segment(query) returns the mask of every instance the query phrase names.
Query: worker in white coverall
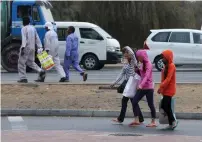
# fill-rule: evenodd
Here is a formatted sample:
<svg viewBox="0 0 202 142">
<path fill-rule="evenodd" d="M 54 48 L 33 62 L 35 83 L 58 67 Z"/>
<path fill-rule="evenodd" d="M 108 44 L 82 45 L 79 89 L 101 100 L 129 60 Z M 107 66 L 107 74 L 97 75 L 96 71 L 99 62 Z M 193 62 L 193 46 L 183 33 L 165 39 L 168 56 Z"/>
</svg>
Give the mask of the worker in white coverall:
<svg viewBox="0 0 202 142">
<path fill-rule="evenodd" d="M 46 32 L 44 40 L 44 51 L 45 49 L 47 53 L 52 56 L 53 60 L 55 64 L 55 68 L 57 71 L 61 78 L 59 82 L 66 82 L 69 80 L 66 80 L 66 76 L 63 68 L 60 63 L 60 60 L 58 54 L 59 45 L 58 42 L 58 36 L 56 32 L 55 33 L 54 28 L 51 22 L 46 22 L 45 24 L 45 28 L 47 32 Z M 45 78 L 36 80 L 38 82 L 44 82 L 44 80 Z"/>
<path fill-rule="evenodd" d="M 24 26 L 21 30 L 22 42 L 20 50 L 19 58 L 18 63 L 18 71 L 20 79 L 18 82 L 21 83 L 26 83 L 28 82 L 26 74 L 26 66 L 28 66 L 33 69 L 39 72 L 39 78 L 41 79 L 45 78 L 45 71 L 38 66 L 35 62 L 35 46 L 36 44 L 38 48 L 38 52 L 41 52 L 42 48 L 42 45 L 36 30 L 31 24 L 30 26 L 30 18 L 28 17 L 24 17 L 23 20 L 23 26 Z"/>
</svg>

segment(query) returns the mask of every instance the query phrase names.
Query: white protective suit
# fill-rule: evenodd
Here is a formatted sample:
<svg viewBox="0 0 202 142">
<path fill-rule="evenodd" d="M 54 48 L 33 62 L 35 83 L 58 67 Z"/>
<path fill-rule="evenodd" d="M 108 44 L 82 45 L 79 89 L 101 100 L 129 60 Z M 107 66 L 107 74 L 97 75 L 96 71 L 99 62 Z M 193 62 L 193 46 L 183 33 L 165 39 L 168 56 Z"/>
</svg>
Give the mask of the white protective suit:
<svg viewBox="0 0 202 142">
<path fill-rule="evenodd" d="M 55 66 L 54 66 L 61 78 L 65 77 L 65 73 L 63 67 L 61 66 L 59 57 L 58 52 L 59 45 L 58 42 L 58 36 L 56 32 L 54 31 L 53 26 L 50 22 L 48 22 L 45 24 L 45 28 L 46 27 L 50 30 L 46 32 L 44 40 L 44 46 L 45 50 L 46 50 L 50 51 L 48 52 L 50 56 L 51 55 L 53 58 L 53 60 L 55 64 Z"/>
<path fill-rule="evenodd" d="M 18 70 L 20 78 L 21 79 L 27 79 L 26 72 L 26 65 L 35 70 L 38 72 L 41 72 L 42 70 L 35 62 L 35 46 L 36 44 L 38 48 L 42 48 L 42 45 L 36 30 L 32 25 L 26 25 L 28 26 L 24 26 L 21 30 L 22 42 L 20 50 L 19 58 L 18 63 Z M 22 47 L 24 47 L 24 51 L 23 49 L 24 55 L 21 55 L 22 49 Z"/>
</svg>

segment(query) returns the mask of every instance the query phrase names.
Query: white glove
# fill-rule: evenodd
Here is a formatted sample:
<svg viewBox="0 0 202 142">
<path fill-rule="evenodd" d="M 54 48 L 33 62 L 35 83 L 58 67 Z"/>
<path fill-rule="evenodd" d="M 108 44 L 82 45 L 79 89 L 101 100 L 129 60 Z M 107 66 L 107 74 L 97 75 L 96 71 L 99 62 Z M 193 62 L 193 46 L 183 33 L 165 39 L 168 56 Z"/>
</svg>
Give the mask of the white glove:
<svg viewBox="0 0 202 142">
<path fill-rule="evenodd" d="M 43 48 L 39 48 L 37 51 L 38 54 L 41 54 L 43 52 Z"/>
</svg>

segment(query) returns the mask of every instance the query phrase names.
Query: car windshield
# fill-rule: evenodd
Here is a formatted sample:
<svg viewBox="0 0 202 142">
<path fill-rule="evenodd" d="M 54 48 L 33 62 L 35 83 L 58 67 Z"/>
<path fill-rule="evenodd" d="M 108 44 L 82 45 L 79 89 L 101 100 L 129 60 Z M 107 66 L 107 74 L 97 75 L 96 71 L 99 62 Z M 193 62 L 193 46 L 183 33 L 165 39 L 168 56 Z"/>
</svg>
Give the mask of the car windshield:
<svg viewBox="0 0 202 142">
<path fill-rule="evenodd" d="M 97 28 L 93 28 L 103 36 L 109 39 L 112 39 L 112 36 L 110 35 L 105 31 L 101 28 L 99 27 L 95 27 Z"/>
</svg>

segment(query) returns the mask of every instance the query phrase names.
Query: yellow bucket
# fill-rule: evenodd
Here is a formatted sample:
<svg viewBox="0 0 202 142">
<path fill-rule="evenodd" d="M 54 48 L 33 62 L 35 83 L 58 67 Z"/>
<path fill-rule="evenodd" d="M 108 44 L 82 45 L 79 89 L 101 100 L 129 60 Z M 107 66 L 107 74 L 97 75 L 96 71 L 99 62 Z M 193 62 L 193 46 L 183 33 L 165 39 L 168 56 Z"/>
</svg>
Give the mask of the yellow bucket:
<svg viewBox="0 0 202 142">
<path fill-rule="evenodd" d="M 46 51 L 44 51 L 40 54 L 37 54 L 37 56 L 41 64 L 42 68 L 46 70 L 49 70 L 56 65 L 54 63 L 51 56 L 49 55 L 48 54 Z"/>
</svg>

